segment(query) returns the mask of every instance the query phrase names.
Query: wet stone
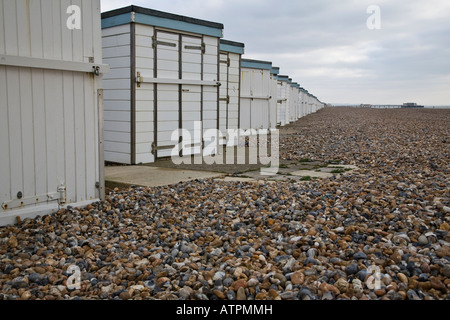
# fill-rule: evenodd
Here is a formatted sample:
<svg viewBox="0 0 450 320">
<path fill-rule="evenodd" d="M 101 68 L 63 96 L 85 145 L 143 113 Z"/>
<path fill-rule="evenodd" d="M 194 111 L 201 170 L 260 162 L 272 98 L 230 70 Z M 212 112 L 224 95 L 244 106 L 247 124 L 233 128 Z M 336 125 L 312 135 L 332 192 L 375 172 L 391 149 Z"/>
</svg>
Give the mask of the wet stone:
<svg viewBox="0 0 450 320">
<path fill-rule="evenodd" d="M 349 265 L 345 268 L 345 273 L 349 275 L 356 274 L 358 271 L 358 265 L 355 263 L 353 263 Z"/>
</svg>

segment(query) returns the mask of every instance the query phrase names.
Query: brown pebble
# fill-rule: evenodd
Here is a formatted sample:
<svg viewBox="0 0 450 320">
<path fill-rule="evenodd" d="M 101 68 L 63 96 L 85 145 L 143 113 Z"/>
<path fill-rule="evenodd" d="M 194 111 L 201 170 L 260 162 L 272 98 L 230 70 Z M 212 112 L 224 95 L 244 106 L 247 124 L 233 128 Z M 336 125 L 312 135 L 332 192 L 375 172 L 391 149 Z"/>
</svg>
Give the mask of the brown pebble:
<svg viewBox="0 0 450 320">
<path fill-rule="evenodd" d="M 17 239 L 14 235 L 12 236 L 8 239 L 7 244 L 10 248 L 16 248 L 18 245 L 18 241 Z"/>
<path fill-rule="evenodd" d="M 268 296 L 272 299 L 274 299 L 278 297 L 279 296 L 278 292 L 274 289 L 270 289 L 268 292 Z"/>
<path fill-rule="evenodd" d="M 376 290 L 375 291 L 374 293 L 378 296 L 382 296 L 386 294 L 386 290 L 382 288 Z"/>
<path fill-rule="evenodd" d="M 450 231 L 450 224 L 449 224 L 446 222 L 445 222 L 441 224 L 439 228 L 440 229 L 446 231 Z"/>
<path fill-rule="evenodd" d="M 30 291 L 24 291 L 21 295 L 21 299 L 23 300 L 27 300 L 31 298 L 31 294 Z"/>
<path fill-rule="evenodd" d="M 408 279 L 405 274 L 401 273 L 398 273 L 397 276 L 399 280 L 403 283 L 408 284 Z"/>
<path fill-rule="evenodd" d="M 305 278 L 305 276 L 303 272 L 301 271 L 297 271 L 293 273 L 290 278 L 292 283 L 292 284 L 296 285 L 300 285 L 304 282 Z"/>
<path fill-rule="evenodd" d="M 119 295 L 119 298 L 123 300 L 127 300 L 131 298 L 131 297 L 128 291 L 124 290 L 126 291 L 122 291 Z"/>
<path fill-rule="evenodd" d="M 247 286 L 247 281 L 244 279 L 239 279 L 241 280 L 237 280 L 234 284 L 235 291 L 236 290 L 237 290 L 242 287 L 243 288 L 245 289 Z"/>
<path fill-rule="evenodd" d="M 236 300 L 247 300 L 245 292 L 245 289 L 242 287 L 241 287 L 237 290 L 236 295 Z"/>
<path fill-rule="evenodd" d="M 264 292 L 260 292 L 255 296 L 255 300 L 265 300 L 267 297 L 267 292 L 263 291 Z"/>
<path fill-rule="evenodd" d="M 442 292 L 446 291 L 446 286 L 442 283 L 441 279 L 440 281 L 437 277 L 431 277 L 430 280 L 431 287 L 437 290 L 444 291 Z"/>
<path fill-rule="evenodd" d="M 220 299 L 225 299 L 226 297 L 224 293 L 221 291 L 216 289 L 213 291 L 216 296 Z"/>
</svg>

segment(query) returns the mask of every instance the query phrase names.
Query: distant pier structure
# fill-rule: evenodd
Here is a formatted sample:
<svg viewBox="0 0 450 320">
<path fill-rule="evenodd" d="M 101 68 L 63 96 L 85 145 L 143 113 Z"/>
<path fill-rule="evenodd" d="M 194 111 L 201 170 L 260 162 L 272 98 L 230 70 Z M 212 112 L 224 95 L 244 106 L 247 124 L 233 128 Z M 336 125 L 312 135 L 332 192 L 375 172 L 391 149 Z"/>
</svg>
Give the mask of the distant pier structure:
<svg viewBox="0 0 450 320">
<path fill-rule="evenodd" d="M 407 102 L 409 103 L 404 103 L 401 105 L 386 105 L 388 104 L 380 105 L 375 105 L 365 104 L 361 104 L 360 107 L 366 107 L 380 109 L 388 109 L 407 108 L 424 108 L 424 106 L 420 105 L 416 104 L 418 103 Z"/>
</svg>

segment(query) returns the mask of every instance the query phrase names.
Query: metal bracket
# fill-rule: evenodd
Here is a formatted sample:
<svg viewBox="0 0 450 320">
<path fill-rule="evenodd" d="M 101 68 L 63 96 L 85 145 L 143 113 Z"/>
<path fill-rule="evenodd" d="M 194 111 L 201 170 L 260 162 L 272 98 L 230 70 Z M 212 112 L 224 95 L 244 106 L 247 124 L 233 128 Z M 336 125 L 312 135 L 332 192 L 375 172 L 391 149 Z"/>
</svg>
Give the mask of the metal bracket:
<svg viewBox="0 0 450 320">
<path fill-rule="evenodd" d="M 230 97 L 228 94 L 226 98 L 220 98 L 219 101 L 225 101 L 228 105 L 230 102 Z"/>
<path fill-rule="evenodd" d="M 205 54 L 206 50 L 206 45 L 203 41 L 201 45 L 202 54 Z"/>
<path fill-rule="evenodd" d="M 142 82 L 144 81 L 142 76 L 141 76 L 140 72 L 137 72 L 136 83 L 137 83 L 137 87 L 140 87 Z"/>
<path fill-rule="evenodd" d="M 93 66 L 92 69 L 93 67 L 93 71 L 94 75 L 99 76 L 100 74 L 100 67 L 98 66 Z"/>
<path fill-rule="evenodd" d="M 59 187 L 58 185 L 57 192 L 59 193 L 59 197 L 58 201 L 60 205 L 64 205 L 66 202 L 66 189 L 65 185 L 60 185 Z"/>
<path fill-rule="evenodd" d="M 47 202 L 54 201 L 58 201 L 63 200 L 65 204 L 65 186 L 63 192 L 59 191 L 59 186 L 58 191 L 53 193 L 31 197 L 27 197 L 3 202 L 1 205 L 2 209 L 5 210 L 23 207 L 29 205 L 37 204 Z"/>
</svg>

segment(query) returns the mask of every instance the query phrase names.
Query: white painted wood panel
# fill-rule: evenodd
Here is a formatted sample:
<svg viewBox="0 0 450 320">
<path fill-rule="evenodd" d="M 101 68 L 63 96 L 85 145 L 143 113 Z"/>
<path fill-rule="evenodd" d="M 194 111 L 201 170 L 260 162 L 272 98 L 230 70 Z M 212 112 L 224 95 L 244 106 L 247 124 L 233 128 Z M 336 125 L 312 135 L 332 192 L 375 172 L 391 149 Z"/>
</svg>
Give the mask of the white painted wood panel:
<svg viewBox="0 0 450 320">
<path fill-rule="evenodd" d="M 47 195 L 56 193 L 60 185 L 64 185 L 66 190 L 66 204 L 76 204 L 86 200 L 96 200 L 100 195 L 95 183 L 100 179 L 97 89 L 101 87 L 101 78 L 90 74 L 69 71 L 41 69 L 37 67 L 6 67 L 0 65 L 0 141 L 3 152 L 0 162 L 0 205 L 0 224 L 11 223 L 20 215 L 32 216 L 41 213 L 50 213 L 58 208 L 58 203 L 49 199 Z M 97 63 L 101 63 L 100 4 L 99 0 L 63 0 L 33 1 L 19 0 L 15 1 L 0 0 L 0 53 L 19 57 L 52 59 L 79 62 L 88 62 L 91 57 Z M 80 32 L 70 30 L 66 27 L 67 7 L 73 4 L 81 8 L 82 27 Z"/>
<path fill-rule="evenodd" d="M 102 30 L 103 62 L 110 64 L 110 73 L 105 76 L 103 81 L 104 93 L 104 141 L 105 139 L 104 152 L 105 160 L 113 162 L 121 162 L 128 154 L 128 158 L 125 163 L 131 163 L 131 149 L 130 145 L 131 133 L 131 127 L 130 123 L 131 117 L 130 111 L 131 93 L 130 69 L 131 63 L 131 48 L 130 25 L 122 25 Z M 128 136 L 128 141 L 123 141 L 125 136 Z M 124 142 L 128 142 L 128 146 L 124 147 Z M 123 137 L 118 141 L 117 136 Z"/>
<path fill-rule="evenodd" d="M 0 158 L 0 181 L 3 181 L 0 184 L 0 200 L 11 199 L 11 173 L 9 169 L 10 167 L 10 155 L 6 156 L 3 154 Z M 4 99 L 0 99 L 0 144 L 4 150 L 9 150 L 10 147 L 9 134 L 8 108 L 7 99 L 2 98 Z M 7 97 L 7 78 L 6 67 L 0 65 L 0 97 Z M 0 6 L 0 13 L 3 17 L 2 11 L 2 6 Z"/>
</svg>

